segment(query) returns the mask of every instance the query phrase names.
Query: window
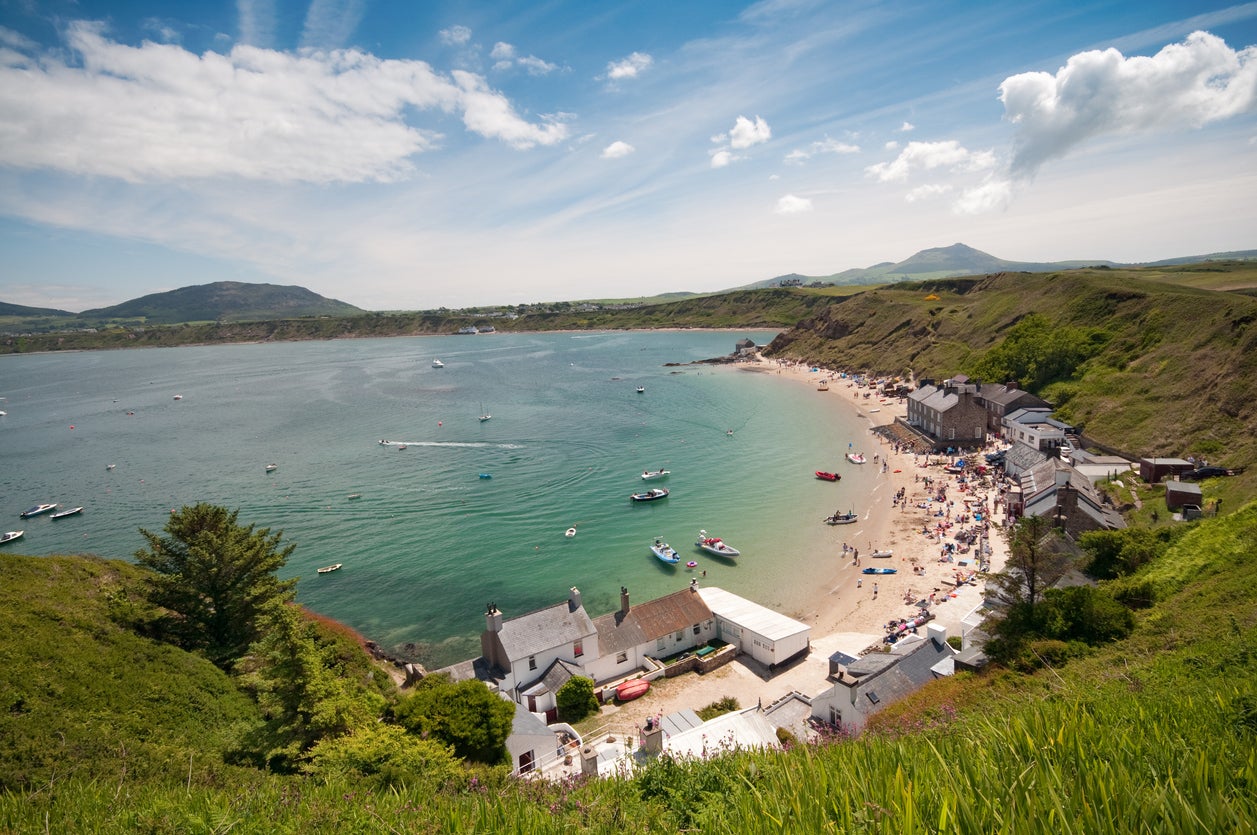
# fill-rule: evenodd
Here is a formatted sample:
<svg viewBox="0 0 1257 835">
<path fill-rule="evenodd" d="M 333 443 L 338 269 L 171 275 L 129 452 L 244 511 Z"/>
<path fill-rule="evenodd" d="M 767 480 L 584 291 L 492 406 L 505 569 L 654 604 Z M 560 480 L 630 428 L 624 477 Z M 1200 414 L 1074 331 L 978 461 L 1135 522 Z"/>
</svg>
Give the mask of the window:
<svg viewBox="0 0 1257 835">
<path fill-rule="evenodd" d="M 619 652 L 616 657 L 616 664 L 623 664 L 627 662 L 627 652 Z"/>
<path fill-rule="evenodd" d="M 869 690 L 866 695 L 870 702 L 876 704 L 880 702 L 880 698 L 875 691 Z"/>
<path fill-rule="evenodd" d="M 535 656 L 530 656 L 528 660 L 529 670 L 535 670 L 537 667 L 536 659 Z"/>
<path fill-rule="evenodd" d="M 684 638 L 684 630 L 678 630 L 675 635 L 676 642 L 681 642 Z"/>
<path fill-rule="evenodd" d="M 701 631 L 701 625 L 696 623 L 693 627 L 693 634 L 697 636 Z"/>
<path fill-rule="evenodd" d="M 574 657 L 580 658 L 583 654 L 583 642 L 580 640 L 574 641 L 573 650 Z"/>
<path fill-rule="evenodd" d="M 666 650 L 666 640 L 663 636 L 657 639 L 657 651 L 662 652 Z"/>
</svg>

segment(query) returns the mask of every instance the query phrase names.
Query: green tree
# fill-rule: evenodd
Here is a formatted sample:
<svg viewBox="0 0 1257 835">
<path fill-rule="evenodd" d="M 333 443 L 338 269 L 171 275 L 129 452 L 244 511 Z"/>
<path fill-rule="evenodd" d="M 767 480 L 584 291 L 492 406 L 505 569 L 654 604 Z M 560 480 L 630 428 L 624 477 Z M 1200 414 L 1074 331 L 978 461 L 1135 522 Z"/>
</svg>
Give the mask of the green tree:
<svg viewBox="0 0 1257 835">
<path fill-rule="evenodd" d="M 399 703 L 395 709 L 397 720 L 411 732 L 452 746 L 457 755 L 467 760 L 490 764 L 502 763 L 506 758 L 505 741 L 510 733 L 515 711 L 514 704 L 491 692 L 482 682 L 475 680 L 452 682 L 445 675 L 431 675 L 420 681 L 412 695 Z"/>
<path fill-rule="evenodd" d="M 1039 314 L 1029 314 L 1011 327 L 1002 341 L 984 353 L 970 368 L 970 375 L 984 380 L 1015 381 L 1028 390 L 1039 391 L 1049 383 L 1071 379 L 1080 365 L 1099 351 L 1105 338 L 1101 332 L 1060 325 Z"/>
<path fill-rule="evenodd" d="M 298 605 L 272 605 L 260 622 L 262 637 L 250 648 L 250 652 L 236 665 L 243 687 L 253 692 L 267 722 L 253 733 L 245 746 L 270 767 L 282 771 L 293 770 L 311 747 L 322 740 L 337 737 L 374 723 L 385 705 L 385 698 L 376 690 L 359 684 L 361 677 L 352 677 L 341 662 L 334 641 L 321 639 L 318 625 L 306 617 Z"/>
<path fill-rule="evenodd" d="M 556 705 L 560 720 L 571 723 L 579 722 L 586 717 L 599 711 L 599 704 L 594 692 L 594 680 L 581 676 L 573 676 L 559 688 L 556 694 Z"/>
<path fill-rule="evenodd" d="M 276 575 L 296 546 L 280 547 L 282 533 L 237 524 L 238 512 L 201 502 L 172 513 L 162 536 L 140 528 L 149 545 L 135 554 L 138 563 L 154 572 L 145 589 L 149 601 L 169 612 L 158 624 L 164 633 L 184 648 L 199 651 L 220 667 L 229 668 L 259 636 L 257 618 L 270 604 L 291 600 L 296 580 L 280 581 Z"/>
<path fill-rule="evenodd" d="M 1037 516 L 1028 516 L 1019 520 L 1008 532 L 1009 552 L 1003 571 L 987 577 L 989 585 L 993 587 L 996 597 L 1008 606 L 1026 605 L 1032 618 L 1044 592 L 1062 578 L 1072 565 L 1072 557 L 1058 547 L 1059 537 L 1046 518 Z"/>
<path fill-rule="evenodd" d="M 313 747 L 302 770 L 326 782 L 361 779 L 377 787 L 424 786 L 436 791 L 465 779 L 467 771 L 450 747 L 436 741 L 417 739 L 400 726 L 382 723 L 373 723 L 344 736 L 323 739 Z"/>
</svg>

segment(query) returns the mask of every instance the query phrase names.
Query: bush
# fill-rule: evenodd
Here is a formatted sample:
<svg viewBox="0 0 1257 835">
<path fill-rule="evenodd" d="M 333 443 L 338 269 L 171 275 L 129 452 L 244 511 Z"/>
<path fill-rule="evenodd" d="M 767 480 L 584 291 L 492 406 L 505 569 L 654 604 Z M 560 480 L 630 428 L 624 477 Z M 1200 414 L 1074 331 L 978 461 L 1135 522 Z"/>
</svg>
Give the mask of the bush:
<svg viewBox="0 0 1257 835">
<path fill-rule="evenodd" d="M 721 715 L 739 710 L 740 706 L 736 698 L 730 696 L 726 696 L 696 711 L 696 713 L 702 721 L 707 721 Z"/>
<path fill-rule="evenodd" d="M 565 722 L 576 723 L 599 711 L 599 704 L 594 692 L 594 682 L 587 677 L 574 676 L 561 686 L 556 694 L 556 705 L 559 718 Z"/>
</svg>

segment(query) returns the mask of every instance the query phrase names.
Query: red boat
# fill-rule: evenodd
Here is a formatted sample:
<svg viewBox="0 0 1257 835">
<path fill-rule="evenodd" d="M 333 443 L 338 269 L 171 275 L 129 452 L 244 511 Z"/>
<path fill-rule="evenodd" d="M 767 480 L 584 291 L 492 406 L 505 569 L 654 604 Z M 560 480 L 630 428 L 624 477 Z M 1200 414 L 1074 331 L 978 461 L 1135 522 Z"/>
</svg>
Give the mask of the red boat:
<svg viewBox="0 0 1257 835">
<path fill-rule="evenodd" d="M 821 471 L 816 471 L 815 476 L 819 479 L 835 482 L 842 478 L 839 474 L 831 472 Z"/>
<path fill-rule="evenodd" d="M 649 688 L 649 682 L 645 679 L 635 679 L 623 683 L 618 686 L 616 690 L 616 696 L 619 701 L 628 701 L 636 698 L 644 694 Z"/>
</svg>

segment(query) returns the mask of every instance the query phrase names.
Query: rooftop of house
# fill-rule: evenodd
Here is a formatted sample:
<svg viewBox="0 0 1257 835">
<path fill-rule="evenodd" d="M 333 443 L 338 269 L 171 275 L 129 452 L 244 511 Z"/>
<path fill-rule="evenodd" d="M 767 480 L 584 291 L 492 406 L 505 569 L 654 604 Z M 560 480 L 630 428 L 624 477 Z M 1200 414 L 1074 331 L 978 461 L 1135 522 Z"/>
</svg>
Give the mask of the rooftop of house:
<svg viewBox="0 0 1257 835">
<path fill-rule="evenodd" d="M 569 600 L 561 603 L 504 621 L 497 635 L 508 658 L 519 659 L 594 635 L 596 631 L 593 623 L 582 606 Z"/>
<path fill-rule="evenodd" d="M 630 605 L 626 612 L 624 607 L 595 619 L 593 623 L 598 635 L 600 652 L 607 654 L 624 651 L 710 619 L 714 615 L 701 595 L 691 587 L 657 599 Z"/>
</svg>

